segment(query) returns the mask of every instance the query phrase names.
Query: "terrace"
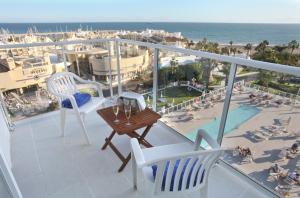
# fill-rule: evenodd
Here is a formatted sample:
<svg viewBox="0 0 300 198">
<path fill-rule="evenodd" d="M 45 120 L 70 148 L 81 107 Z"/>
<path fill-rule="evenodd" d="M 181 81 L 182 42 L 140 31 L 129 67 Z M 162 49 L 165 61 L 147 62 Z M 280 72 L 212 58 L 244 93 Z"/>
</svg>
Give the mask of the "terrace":
<svg viewBox="0 0 300 198">
<path fill-rule="evenodd" d="M 228 132 L 227 126 L 232 120 L 236 120 L 231 111 L 243 103 L 250 103 L 248 95 L 252 93 L 258 95 L 257 91 L 244 85 L 244 90 L 237 94 L 235 92 L 235 78 L 237 68 L 241 66 L 296 76 L 300 76 L 300 68 L 249 60 L 192 50 L 182 49 L 163 45 L 116 39 L 98 39 L 50 43 L 7 45 L 1 46 L 1 48 L 13 48 L 51 46 L 60 46 L 65 61 L 64 48 L 68 45 L 80 44 L 85 45 L 95 45 L 102 42 L 114 42 L 116 51 L 110 57 L 117 56 L 118 86 L 113 88 L 112 81 L 106 91 L 108 101 L 105 105 L 110 106 L 109 97 L 115 97 L 126 89 L 131 89 L 122 80 L 120 76 L 120 45 L 126 43 L 151 49 L 153 53 L 152 62 L 151 89 L 140 91 L 149 96 L 148 106 L 163 115 L 161 119 L 152 129 L 146 139 L 155 146 L 184 142 L 193 144 L 188 133 L 206 124 L 215 120 L 217 125 L 213 132 L 207 131 L 224 147 L 232 149 L 239 145 L 250 146 L 257 158 L 264 154 L 259 152 L 271 152 L 288 146 L 299 139 L 295 137 L 276 137 L 271 141 L 257 143 L 249 141 L 244 137 L 247 130 L 254 130 L 260 126 L 272 124 L 273 119 L 278 118 L 284 119 L 289 112 L 293 118 L 289 129 L 297 133 L 299 114 L 299 104 L 297 96 L 285 96 L 293 100 L 291 104 L 278 107 L 268 107 L 259 103 L 257 108 L 262 108 L 260 113 L 237 125 L 230 126 L 235 129 Z M 100 148 L 111 131 L 110 127 L 94 112 L 88 115 L 86 124 L 91 141 L 91 145 L 85 145 L 84 139 L 74 116 L 67 117 L 65 138 L 60 137 L 58 110 L 47 113 L 15 122 L 15 131 L 9 134 L 11 140 L 7 139 L 11 154 L 7 152 L 1 155 L 7 163 L 0 162 L 1 167 L 9 167 L 2 172 L 12 194 L 16 197 L 20 188 L 21 196 L 30 198 L 39 197 L 143 197 L 146 193 L 133 191 L 131 161 L 121 173 L 116 172 L 121 163 L 109 148 L 103 151 Z M 277 159 L 270 159 L 266 155 L 263 164 L 258 158 L 255 163 L 240 165 L 229 152 L 215 165 L 209 178 L 209 197 L 277 197 L 283 195 L 274 191 L 275 186 L 262 181 L 267 174 L 266 169 Z M 177 80 L 170 78 L 163 79 L 159 69 L 160 52 L 171 51 L 175 53 L 195 56 L 231 64 L 227 88 L 217 87 L 209 92 L 207 90 L 198 94 L 195 90 L 189 92 L 183 97 L 185 88 L 175 86 L 176 92 L 172 92 L 172 87 L 162 91 L 159 87 L 167 87 Z M 130 152 L 129 137 L 119 136 L 113 140 L 120 150 L 125 153 Z M 2 100 L 4 116 L 1 125 L 2 129 L 13 126 Z M 281 166 L 297 162 L 299 156 L 293 161 L 283 161 Z M 184 120 L 181 116 L 192 114 L 192 119 Z M 200 197 L 196 192 L 191 194 L 187 194 L 186 197 Z M 191 81 L 192 77 L 186 72 L 186 79 Z M 208 100 L 214 101 L 212 105 L 206 105 Z M 298 192 L 293 189 L 293 196 L 297 196 Z M 253 172 L 257 173 L 255 178 L 253 180 Z M 203 107 L 199 101 L 204 100 Z M 3 196 L 12 197 L 9 193 Z M 220 95 L 219 99 L 211 99 Z M 161 111 L 164 105 L 165 110 Z"/>
</svg>

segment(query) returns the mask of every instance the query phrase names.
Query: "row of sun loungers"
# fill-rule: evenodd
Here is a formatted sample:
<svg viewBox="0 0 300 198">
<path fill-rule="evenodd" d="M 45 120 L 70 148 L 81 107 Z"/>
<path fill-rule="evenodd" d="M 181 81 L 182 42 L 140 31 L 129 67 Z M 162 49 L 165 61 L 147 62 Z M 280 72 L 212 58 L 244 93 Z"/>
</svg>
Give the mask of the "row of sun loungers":
<svg viewBox="0 0 300 198">
<path fill-rule="evenodd" d="M 279 107 L 282 105 L 288 105 L 292 104 L 292 100 L 288 98 L 286 98 L 270 95 L 272 94 L 256 93 L 252 93 L 249 95 L 250 103 L 252 104 L 259 105 L 257 106 L 274 107 Z"/>
<path fill-rule="evenodd" d="M 261 128 L 257 130 L 251 131 L 249 132 L 252 138 L 258 141 L 262 141 L 267 140 L 272 137 L 276 136 L 285 135 L 291 135 L 287 128 L 289 125 L 291 121 L 291 117 L 287 118 L 289 119 L 274 119 L 274 124 L 267 126 L 261 126 Z M 294 135 L 296 136 L 296 134 L 294 131 Z M 300 133 L 299 134 L 300 136 Z"/>
</svg>

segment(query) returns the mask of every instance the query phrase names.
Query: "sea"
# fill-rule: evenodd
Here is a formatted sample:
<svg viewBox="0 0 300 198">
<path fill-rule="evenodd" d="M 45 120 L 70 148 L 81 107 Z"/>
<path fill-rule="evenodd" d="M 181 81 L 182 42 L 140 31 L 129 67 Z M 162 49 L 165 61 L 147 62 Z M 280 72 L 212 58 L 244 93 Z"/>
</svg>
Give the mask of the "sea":
<svg viewBox="0 0 300 198">
<path fill-rule="evenodd" d="M 195 42 L 206 38 L 210 41 L 217 42 L 221 44 L 227 44 L 232 41 L 236 44 L 244 44 L 248 43 L 257 44 L 264 40 L 268 40 L 271 45 L 282 45 L 286 44 L 292 40 L 300 41 L 300 24 L 266 24 L 232 23 L 198 23 L 156 22 L 152 23 L 142 22 L 98 22 L 96 23 L 0 23 L 0 27 L 8 30 L 12 33 L 26 33 L 29 28 L 35 27 L 38 32 L 75 31 L 79 29 L 86 30 L 120 30 L 141 31 L 147 29 L 155 29 L 164 30 L 170 32 L 181 32 L 183 36 Z"/>
</svg>

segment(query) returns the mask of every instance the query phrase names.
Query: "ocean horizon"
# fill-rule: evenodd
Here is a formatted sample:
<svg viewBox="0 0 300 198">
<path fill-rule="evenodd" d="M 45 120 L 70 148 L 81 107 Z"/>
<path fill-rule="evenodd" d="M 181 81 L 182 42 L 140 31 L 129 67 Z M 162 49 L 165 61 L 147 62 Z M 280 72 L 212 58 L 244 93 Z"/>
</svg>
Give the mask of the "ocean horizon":
<svg viewBox="0 0 300 198">
<path fill-rule="evenodd" d="M 141 31 L 147 29 L 161 29 L 170 32 L 181 32 L 183 36 L 195 42 L 206 38 L 210 41 L 217 42 L 221 44 L 227 44 L 232 40 L 236 45 L 240 45 L 248 43 L 257 44 L 264 40 L 268 40 L 271 45 L 281 45 L 286 44 L 292 40 L 300 41 L 300 24 L 279 24 L 257 23 L 206 23 L 184 22 L 86 22 L 82 23 L 78 22 L 72 23 L 0 23 L 0 28 L 7 30 L 11 33 L 18 34 L 26 33 L 29 28 L 36 27 L 37 31 L 42 33 L 51 32 L 77 31 L 80 27 L 83 30 L 118 30 Z"/>
</svg>

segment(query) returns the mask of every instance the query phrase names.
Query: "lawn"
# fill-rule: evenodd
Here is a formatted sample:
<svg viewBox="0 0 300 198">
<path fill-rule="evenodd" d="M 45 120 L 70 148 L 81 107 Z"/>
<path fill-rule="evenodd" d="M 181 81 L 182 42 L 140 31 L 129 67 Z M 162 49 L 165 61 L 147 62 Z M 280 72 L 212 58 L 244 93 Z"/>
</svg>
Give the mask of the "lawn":
<svg viewBox="0 0 300 198">
<path fill-rule="evenodd" d="M 188 92 L 187 87 L 172 87 L 162 90 L 158 91 L 158 100 L 157 104 L 158 108 L 160 108 L 164 106 L 167 106 L 173 102 L 173 98 L 174 100 L 174 104 L 178 104 L 191 99 L 193 98 L 201 95 L 201 92 L 200 92 L 193 90 L 189 91 Z M 148 97 L 146 94 L 145 99 L 147 104 L 152 104 L 152 98 L 149 98 L 149 102 L 148 99 L 147 101 Z M 162 98 L 161 96 L 162 93 Z"/>
</svg>

